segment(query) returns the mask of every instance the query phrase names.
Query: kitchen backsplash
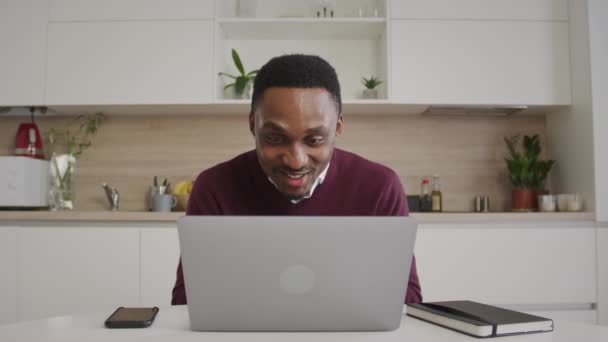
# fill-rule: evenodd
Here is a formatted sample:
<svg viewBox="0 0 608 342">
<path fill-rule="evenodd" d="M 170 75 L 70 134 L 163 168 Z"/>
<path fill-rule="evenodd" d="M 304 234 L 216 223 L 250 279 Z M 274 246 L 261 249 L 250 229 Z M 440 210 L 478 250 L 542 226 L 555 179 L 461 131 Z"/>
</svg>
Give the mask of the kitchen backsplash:
<svg viewBox="0 0 608 342">
<path fill-rule="evenodd" d="M 506 211 L 510 206 L 510 186 L 503 158 L 506 152 L 503 137 L 517 133 L 540 134 L 545 147 L 545 116 L 481 117 L 440 117 L 369 115 L 354 116 L 345 115 L 344 130 L 336 145 L 389 166 L 399 174 L 408 194 L 418 194 L 422 177 L 439 173 L 441 180 L 445 211 L 473 211 L 473 197 L 479 192 L 490 196 L 492 211 Z M 145 211 L 145 194 L 155 175 L 173 181 L 193 179 L 203 170 L 254 147 L 246 115 L 239 116 L 185 115 L 173 116 L 169 113 L 165 116 L 138 115 L 126 116 L 109 116 L 93 141 L 92 147 L 84 152 L 77 165 L 75 205 L 77 211 L 107 211 L 107 201 L 100 185 L 104 181 L 119 189 L 121 195 L 120 206 L 122 211 Z M 23 117 L 0 117 L 0 155 L 11 155 L 14 147 L 15 133 L 19 123 L 28 120 Z M 42 131 L 53 126 L 60 127 L 67 118 L 45 117 L 37 120 Z"/>
</svg>

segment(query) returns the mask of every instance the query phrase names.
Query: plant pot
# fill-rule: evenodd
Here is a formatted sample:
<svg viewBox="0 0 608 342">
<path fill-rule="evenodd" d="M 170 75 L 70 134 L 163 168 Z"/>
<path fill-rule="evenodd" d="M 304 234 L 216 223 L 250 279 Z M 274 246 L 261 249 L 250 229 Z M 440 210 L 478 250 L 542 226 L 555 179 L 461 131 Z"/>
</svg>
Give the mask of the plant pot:
<svg viewBox="0 0 608 342">
<path fill-rule="evenodd" d="M 377 89 L 364 89 L 363 92 L 363 99 L 378 99 L 378 93 Z"/>
<path fill-rule="evenodd" d="M 248 82 L 245 87 L 242 93 L 237 92 L 235 87 L 228 88 L 225 92 L 225 96 L 226 98 L 235 99 L 250 99 L 252 95 L 253 89 L 253 84 L 252 82 Z"/>
<path fill-rule="evenodd" d="M 523 212 L 528 212 L 537 211 L 538 207 L 537 195 L 547 194 L 549 192 L 546 190 L 530 189 L 512 189 L 512 211 Z"/>
</svg>

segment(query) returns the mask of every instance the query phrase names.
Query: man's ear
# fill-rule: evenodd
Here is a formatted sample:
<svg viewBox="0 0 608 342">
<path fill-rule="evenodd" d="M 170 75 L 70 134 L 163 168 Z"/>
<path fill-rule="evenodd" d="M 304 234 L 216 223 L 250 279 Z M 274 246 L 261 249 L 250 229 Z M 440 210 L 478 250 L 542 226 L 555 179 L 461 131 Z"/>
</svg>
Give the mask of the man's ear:
<svg viewBox="0 0 608 342">
<path fill-rule="evenodd" d="M 249 128 L 251 133 L 255 138 L 255 132 L 254 127 L 255 129 L 254 120 L 254 112 L 252 111 L 250 111 L 249 118 Z"/>
<path fill-rule="evenodd" d="M 336 126 L 336 137 L 340 136 L 341 132 L 342 132 L 343 122 L 343 116 L 341 113 L 337 121 Z"/>
</svg>

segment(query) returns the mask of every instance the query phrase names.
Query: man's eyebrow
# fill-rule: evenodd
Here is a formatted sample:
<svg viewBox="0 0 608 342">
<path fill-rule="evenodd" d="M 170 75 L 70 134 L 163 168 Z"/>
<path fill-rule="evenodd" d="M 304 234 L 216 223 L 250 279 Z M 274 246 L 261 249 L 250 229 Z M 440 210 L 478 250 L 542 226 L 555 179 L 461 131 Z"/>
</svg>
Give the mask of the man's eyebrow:
<svg viewBox="0 0 608 342">
<path fill-rule="evenodd" d="M 269 121 L 267 121 L 263 123 L 262 129 L 268 130 L 272 130 L 281 132 L 285 132 L 285 129 L 277 124 L 274 123 Z"/>
<path fill-rule="evenodd" d="M 323 126 L 319 126 L 317 127 L 311 128 L 306 130 L 306 133 L 309 134 L 325 134 L 327 131 L 325 127 Z"/>
</svg>

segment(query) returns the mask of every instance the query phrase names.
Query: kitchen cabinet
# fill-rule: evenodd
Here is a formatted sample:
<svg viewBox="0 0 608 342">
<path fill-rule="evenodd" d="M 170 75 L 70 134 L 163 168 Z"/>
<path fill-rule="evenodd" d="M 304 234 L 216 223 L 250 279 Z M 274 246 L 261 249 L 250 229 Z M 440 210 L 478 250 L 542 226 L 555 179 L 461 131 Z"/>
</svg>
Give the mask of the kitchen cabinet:
<svg viewBox="0 0 608 342">
<path fill-rule="evenodd" d="M 597 239 L 598 261 L 598 323 L 604 325 L 608 325 L 608 223 L 604 223 L 602 228 L 598 228 Z"/>
<path fill-rule="evenodd" d="M 52 0 L 50 8 L 50 21 L 98 21 L 121 20 L 145 20 L 164 19 L 168 20 L 189 19 L 208 19 L 214 17 L 214 0 Z"/>
<path fill-rule="evenodd" d="M 567 0 L 449 0 L 392 0 L 390 4 L 392 18 L 407 19 L 461 19 L 504 20 L 568 20 Z"/>
<path fill-rule="evenodd" d="M 549 317 L 578 321 L 593 322 L 597 313 L 591 305 L 601 306 L 602 277 L 606 277 L 602 270 L 605 252 L 598 248 L 607 241 L 608 234 L 602 234 L 592 221 L 519 222 L 488 223 L 473 221 L 454 223 L 420 223 L 415 251 L 425 301 L 468 299 L 509 306 L 519 310 L 546 312 Z M 0 281 L 0 309 L 12 307 L 7 313 L 0 311 L 7 319 L 27 320 L 57 315 L 98 311 L 109 312 L 119 306 L 169 306 L 179 255 L 179 244 L 175 222 L 144 223 L 139 222 L 87 223 L 63 223 L 55 221 L 53 225 L 45 226 L 23 224 L 20 228 L 0 225 L 0 267 L 4 275 Z"/>
<path fill-rule="evenodd" d="M 0 325 L 12 323 L 16 322 L 17 318 L 17 267 L 16 263 L 17 259 L 17 227 L 5 226 L 0 226 Z"/>
<path fill-rule="evenodd" d="M 0 106 L 39 105 L 44 103 L 44 84 L 46 52 L 46 29 L 48 13 L 48 5 L 47 0 L 0 0 L 0 41 L 2 48 L 0 55 Z"/>
<path fill-rule="evenodd" d="M 22 227 L 19 231 L 18 263 L 19 285 L 18 294 L 19 320 L 29 320 L 59 315 L 97 312 L 110 312 L 119 306 L 137 306 L 139 302 L 139 230 L 117 227 L 75 227 Z"/>
<path fill-rule="evenodd" d="M 391 70 L 392 100 L 402 103 L 492 105 L 566 105 L 571 102 L 570 93 L 568 22 L 433 20 L 391 20 Z"/>
<path fill-rule="evenodd" d="M 210 102 L 213 93 L 212 88 L 214 77 L 212 73 L 213 26 L 212 21 L 113 21 L 111 22 L 62 22 L 50 23 L 48 29 L 48 69 L 46 83 L 46 103 L 52 105 L 152 104 L 192 104 Z"/>
<path fill-rule="evenodd" d="M 419 229 L 415 250 L 419 275 L 425 301 L 468 299 L 494 304 L 504 305 L 541 307 L 567 314 L 569 310 L 578 310 L 577 316 L 596 317 L 589 303 L 597 303 L 596 248 L 596 228 L 591 226 L 570 226 L 563 224 L 553 226 L 545 224 L 457 224 L 428 224 Z"/>
<path fill-rule="evenodd" d="M 174 226 L 165 228 L 141 228 L 141 305 L 148 306 L 165 306 L 170 305 L 173 287 L 175 283 L 177 267 L 180 255 L 180 251 L 177 230 Z"/>
</svg>

